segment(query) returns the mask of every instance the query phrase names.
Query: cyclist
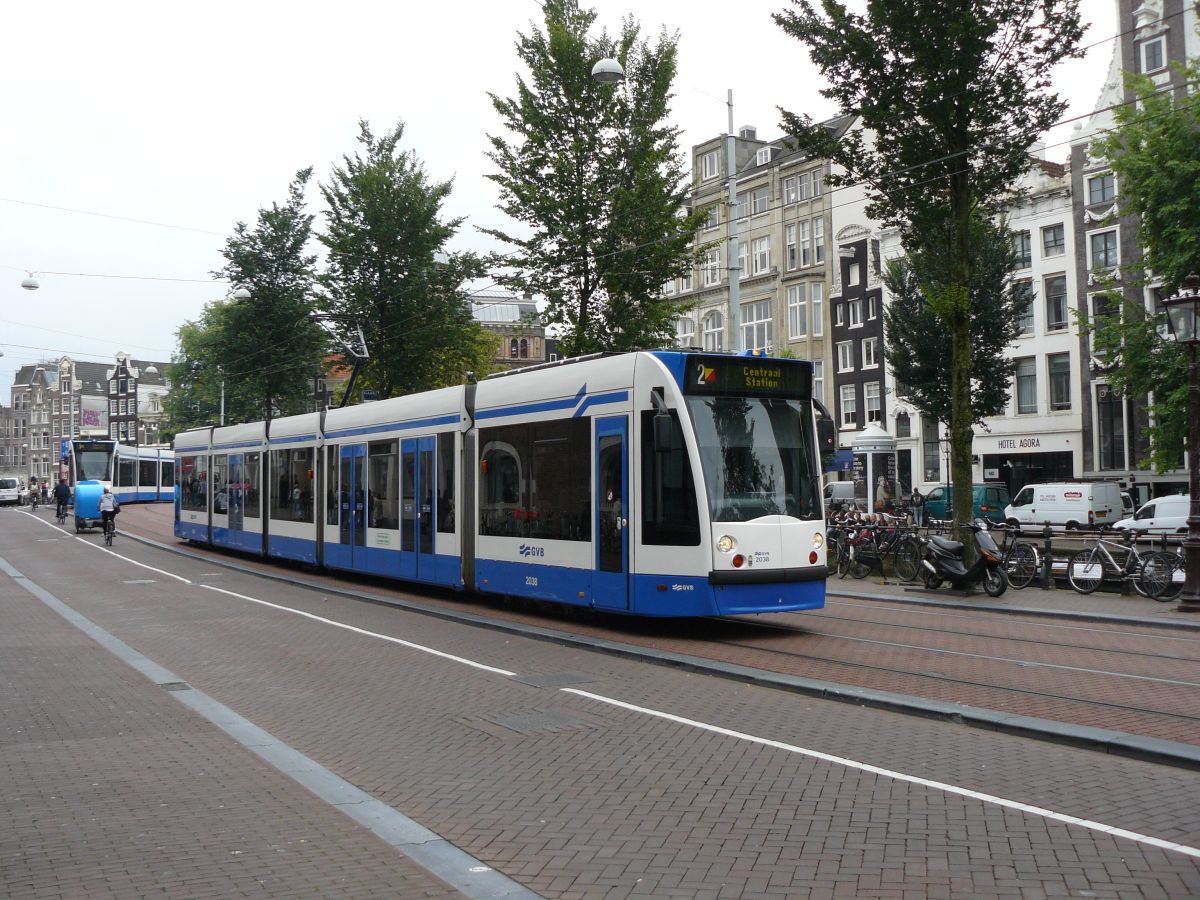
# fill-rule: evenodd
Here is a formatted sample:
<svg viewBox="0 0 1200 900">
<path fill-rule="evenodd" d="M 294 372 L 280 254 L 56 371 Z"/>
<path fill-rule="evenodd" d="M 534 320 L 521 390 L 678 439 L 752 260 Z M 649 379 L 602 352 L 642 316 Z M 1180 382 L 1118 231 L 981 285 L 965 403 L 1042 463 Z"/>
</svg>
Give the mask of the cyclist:
<svg viewBox="0 0 1200 900">
<path fill-rule="evenodd" d="M 103 530 L 107 535 L 110 527 L 115 530 L 115 516 L 120 512 L 120 505 L 115 496 L 111 493 L 111 489 L 106 486 L 99 500 L 99 510 L 101 514 Z"/>
<path fill-rule="evenodd" d="M 40 485 L 35 481 L 31 481 L 31 486 L 29 492 L 29 499 L 32 509 L 36 511 L 41 501 Z"/>
<path fill-rule="evenodd" d="M 64 477 L 54 488 L 54 497 L 56 501 L 56 514 L 58 519 L 65 520 L 67 513 L 67 509 L 70 496 L 70 489 Z"/>
</svg>

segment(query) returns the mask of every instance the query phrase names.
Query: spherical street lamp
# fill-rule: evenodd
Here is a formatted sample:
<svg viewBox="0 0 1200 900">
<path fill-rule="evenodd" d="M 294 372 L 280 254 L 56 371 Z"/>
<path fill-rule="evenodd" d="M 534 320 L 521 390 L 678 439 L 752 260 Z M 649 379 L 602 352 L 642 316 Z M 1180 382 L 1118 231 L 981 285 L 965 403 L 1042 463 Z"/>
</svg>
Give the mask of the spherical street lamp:
<svg viewBox="0 0 1200 900">
<path fill-rule="evenodd" d="M 598 82 L 606 84 L 614 84 L 624 81 L 626 76 L 624 69 L 617 60 L 610 58 L 605 58 L 598 61 L 594 66 L 591 72 L 591 77 Z"/>
<path fill-rule="evenodd" d="M 1171 335 L 1177 343 L 1187 346 L 1189 355 L 1189 385 L 1188 396 L 1189 438 L 1187 444 L 1187 463 L 1189 471 L 1190 505 L 1187 536 L 1183 544 L 1185 572 L 1185 582 L 1180 598 L 1180 611 L 1200 612 L 1200 386 L 1197 375 L 1197 345 L 1200 341 L 1200 275 L 1193 273 L 1187 276 L 1179 292 L 1163 300 L 1167 315 Z"/>
</svg>

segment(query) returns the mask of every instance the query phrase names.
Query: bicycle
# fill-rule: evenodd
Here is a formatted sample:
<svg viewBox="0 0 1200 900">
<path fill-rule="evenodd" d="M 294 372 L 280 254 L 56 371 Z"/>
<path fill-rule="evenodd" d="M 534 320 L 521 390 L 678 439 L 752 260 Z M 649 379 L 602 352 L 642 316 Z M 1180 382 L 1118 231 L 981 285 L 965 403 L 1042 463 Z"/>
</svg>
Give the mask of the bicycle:
<svg viewBox="0 0 1200 900">
<path fill-rule="evenodd" d="M 67 518 L 67 503 L 64 501 L 59 501 L 56 511 L 56 518 L 59 526 L 64 526 Z"/>
<path fill-rule="evenodd" d="M 1041 567 L 1040 554 L 1034 545 L 1021 541 L 1019 528 L 1015 530 L 1016 536 L 1010 545 L 1009 541 L 1010 531 L 1005 523 L 995 523 L 991 529 L 1004 531 L 1004 541 L 1001 547 L 1002 561 L 1011 587 L 1018 589 L 1026 587 L 1033 581 Z"/>
<path fill-rule="evenodd" d="M 1133 536 L 1131 532 L 1123 544 L 1097 537 L 1091 549 L 1081 550 L 1069 559 L 1067 569 L 1068 580 L 1074 590 L 1082 594 L 1090 594 L 1099 588 L 1106 576 L 1122 583 L 1129 582 L 1140 595 L 1157 599 L 1172 585 L 1170 560 L 1162 558 L 1172 556 L 1161 551 L 1139 552 L 1133 543 Z M 1114 550 L 1124 558 L 1119 562 L 1113 555 Z"/>
<path fill-rule="evenodd" d="M 106 546 L 111 546 L 116 532 L 115 521 L 115 516 L 110 516 L 104 520 L 104 541 Z"/>
</svg>

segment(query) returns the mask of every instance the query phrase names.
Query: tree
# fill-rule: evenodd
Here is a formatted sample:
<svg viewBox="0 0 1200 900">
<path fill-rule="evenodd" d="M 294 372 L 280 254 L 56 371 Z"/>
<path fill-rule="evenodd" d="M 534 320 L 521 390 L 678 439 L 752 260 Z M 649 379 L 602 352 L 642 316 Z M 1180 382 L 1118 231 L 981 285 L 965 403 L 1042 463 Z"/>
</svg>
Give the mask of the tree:
<svg viewBox="0 0 1200 900">
<path fill-rule="evenodd" d="M 971 217 L 976 210 L 993 216 L 1014 199 L 1012 187 L 1027 164 L 1027 152 L 1035 140 L 1060 117 L 1067 104 L 1049 91 L 1052 68 L 1063 58 L 1079 56 L 1080 27 L 1077 0 L 978 0 L 948 3 L 943 0 L 914 0 L 908 3 L 870 2 L 865 15 L 851 14 L 838 0 L 822 0 L 820 14 L 808 0 L 794 0 L 796 7 L 773 16 L 782 29 L 804 43 L 829 84 L 820 93 L 836 101 L 842 113 L 856 116 L 862 126 L 838 140 L 813 119 L 781 110 L 784 126 L 808 154 L 830 158 L 847 172 L 830 183 L 865 182 L 870 196 L 867 214 L 900 229 L 907 254 L 945 242 L 948 278 L 927 301 L 948 335 L 951 347 L 949 423 L 956 520 L 971 519 L 972 380 L 980 376 L 971 355 Z"/>
<path fill-rule="evenodd" d="M 908 258 L 890 262 L 883 279 L 893 298 L 885 309 L 885 356 L 897 383 L 897 393 L 930 419 L 949 423 L 953 406 L 950 386 L 944 374 L 952 367 L 952 342 L 927 297 L 943 293 L 948 277 L 946 256 L 921 249 Z M 977 373 L 970 399 L 972 425 L 1004 412 L 1016 363 L 1003 352 L 1014 343 L 1021 332 L 1021 321 L 1028 311 L 1033 295 L 1009 280 L 1017 262 L 1011 233 L 1004 223 L 995 223 L 976 213 L 972 221 L 972 282 L 969 295 L 971 355 Z"/>
<path fill-rule="evenodd" d="M 198 322 L 187 322 L 178 330 L 179 346 L 167 375 L 180 392 L 168 404 L 175 429 L 217 420 L 217 393 L 223 380 L 226 422 L 251 421 L 298 413 L 310 407 L 313 373 L 319 369 L 326 346 L 325 334 L 312 319 L 315 256 L 304 252 L 311 236 L 312 216 L 305 212 L 304 191 L 312 169 L 299 170 L 288 189 L 288 201 L 260 210 L 254 230 L 240 221 L 222 251 L 226 264 L 212 274 L 250 292 L 249 299 L 216 301 L 207 305 Z"/>
<path fill-rule="evenodd" d="M 327 312 L 346 317 L 342 334 L 350 341 L 349 322 L 362 327 L 370 358 L 360 383 L 375 389 L 384 398 L 461 383 L 467 370 L 486 375 L 496 354 L 495 339 L 473 319 L 463 282 L 483 275 L 483 262 L 470 253 L 438 257 L 463 220 L 440 221 L 441 208 L 451 190 L 452 182 L 430 183 L 416 154 L 399 149 L 404 123 L 380 136 L 373 135 L 367 121 L 359 121 L 361 152 L 347 157 L 320 189 L 327 205 L 327 233 L 319 238 L 328 250 L 327 271 L 321 276 Z"/>
<path fill-rule="evenodd" d="M 1163 89 L 1146 76 L 1127 72 L 1126 83 L 1140 102 L 1120 105 L 1114 111 L 1118 129 L 1097 141 L 1092 154 L 1108 157 L 1120 188 L 1118 199 L 1120 213 L 1138 217 L 1138 239 L 1143 255 L 1138 267 L 1152 274 L 1168 294 L 1182 284 L 1185 275 L 1200 270 L 1200 232 L 1195 215 L 1200 206 L 1200 106 L 1194 93 Z M 1084 323 L 1084 330 L 1093 336 L 1096 353 L 1105 359 L 1108 380 L 1120 393 L 1133 396 L 1151 395 L 1150 464 L 1160 473 L 1180 466 L 1180 451 L 1188 435 L 1187 356 L 1184 348 L 1166 337 L 1166 317 L 1159 309 L 1149 312 L 1141 302 L 1127 301 L 1119 305 L 1121 313 Z M 1176 68 L 1179 80 L 1188 85 L 1200 80 L 1200 61 Z M 1121 273 L 1127 285 L 1140 286 L 1139 274 L 1130 268 Z"/>
<path fill-rule="evenodd" d="M 497 228 L 483 231 L 514 247 L 498 280 L 512 289 L 545 297 L 547 324 L 559 328 L 562 345 L 568 355 L 604 350 L 629 350 L 670 344 L 678 306 L 661 292 L 663 283 L 688 271 L 693 263 L 691 244 L 702 222 L 702 214 L 681 215 L 690 191 L 678 146 L 679 130 L 665 123 L 676 69 L 677 35 L 661 34 L 655 44 L 639 39 L 639 28 L 632 19 L 624 20 L 619 38 L 587 36 L 597 13 L 580 8 L 578 0 L 548 0 L 543 5 L 546 30 L 518 36 L 517 52 L 528 71 L 528 79 L 518 77 L 516 97 L 505 99 L 489 94 L 513 139 L 492 136 L 489 156 L 499 171 L 489 176 L 500 187 L 501 210 L 528 228 L 528 236 L 521 237 Z M 602 85 L 591 78 L 591 69 L 599 59 L 615 57 L 626 71 L 624 86 Z"/>
</svg>

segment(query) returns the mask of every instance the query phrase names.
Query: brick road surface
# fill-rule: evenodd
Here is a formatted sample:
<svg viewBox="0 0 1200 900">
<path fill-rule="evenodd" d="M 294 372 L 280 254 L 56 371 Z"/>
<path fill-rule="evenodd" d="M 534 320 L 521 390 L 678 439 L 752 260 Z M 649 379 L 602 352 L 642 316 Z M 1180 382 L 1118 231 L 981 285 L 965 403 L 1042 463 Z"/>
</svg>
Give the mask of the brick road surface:
<svg viewBox="0 0 1200 900">
<path fill-rule="evenodd" d="M 0 518 L 0 556 L 18 562 L 48 590 L 127 643 L 340 775 L 544 896 L 822 897 L 827 896 L 1200 896 L 1200 861 L 1137 836 L 1200 847 L 1200 774 L 777 692 L 475 628 L 258 579 L 125 541 L 118 552 L 191 580 L 181 585 L 70 538 L 44 543 L 6 516 Z M 514 672 L 513 678 L 207 589 L 203 583 Z M 1116 835 L 947 791 L 949 785 L 1125 830 Z M 731 730 L 725 734 L 570 693 L 567 686 Z M 31 615 L 40 601 L 5 589 L 3 617 Z M 217 756 L 211 764 L 192 764 L 220 785 L 242 772 Z M 54 702 L 29 700 L 44 689 L 33 679 L 19 693 L 18 717 Z M 39 853 L 44 835 L 24 828 L 17 839 L 22 853 Z M 66 804 L 82 819 L 96 816 L 89 797 Z M 150 686 L 149 702 L 169 704 L 170 694 Z M 272 835 L 281 818 L 268 812 L 259 824 Z M 97 692 L 112 675 L 80 678 Z M 928 785 L 894 777 L 891 770 L 930 780 Z M 53 781 L 30 771 L 20 783 Z"/>
</svg>

